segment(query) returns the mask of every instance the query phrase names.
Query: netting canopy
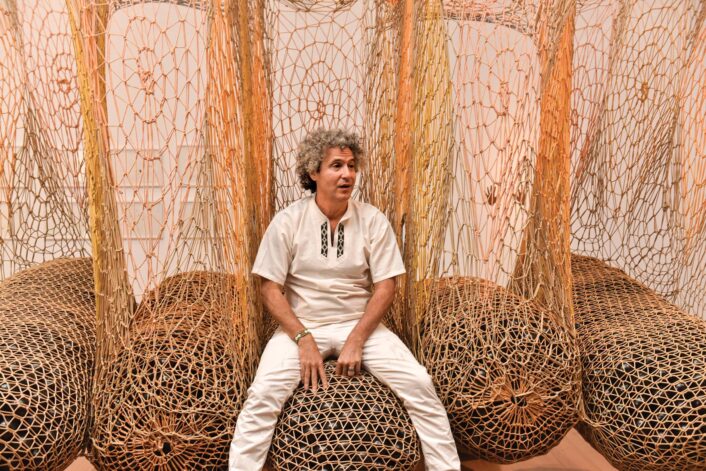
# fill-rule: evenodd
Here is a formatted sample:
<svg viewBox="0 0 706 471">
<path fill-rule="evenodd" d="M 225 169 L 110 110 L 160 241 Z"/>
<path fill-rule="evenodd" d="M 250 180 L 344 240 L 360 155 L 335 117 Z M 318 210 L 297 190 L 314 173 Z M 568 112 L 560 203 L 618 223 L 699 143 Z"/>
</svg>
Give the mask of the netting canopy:
<svg viewBox="0 0 706 471">
<path fill-rule="evenodd" d="M 302 196 L 294 170 L 297 145 L 307 132 L 319 127 L 345 127 L 360 133 L 370 164 L 360 174 L 353 197 L 380 207 L 395 229 L 408 273 L 398 280 L 394 305 L 385 320 L 432 373 L 462 449 L 476 455 L 507 463 L 548 451 L 580 418 L 588 419 L 581 379 L 583 330 L 575 328 L 571 252 L 594 257 L 619 268 L 685 315 L 706 316 L 706 199 L 706 0 L 64 0 L 0 0 L 0 279 L 11 278 L 38 264 L 64 257 L 91 259 L 95 305 L 95 370 L 91 370 L 93 425 L 88 452 L 98 468 L 214 465 L 224 460 L 226 439 L 256 368 L 270 326 L 250 270 L 261 236 L 274 214 Z M 193 410 L 219 420 L 194 422 Z M 202 371 L 227 376 L 217 381 Z"/>
</svg>

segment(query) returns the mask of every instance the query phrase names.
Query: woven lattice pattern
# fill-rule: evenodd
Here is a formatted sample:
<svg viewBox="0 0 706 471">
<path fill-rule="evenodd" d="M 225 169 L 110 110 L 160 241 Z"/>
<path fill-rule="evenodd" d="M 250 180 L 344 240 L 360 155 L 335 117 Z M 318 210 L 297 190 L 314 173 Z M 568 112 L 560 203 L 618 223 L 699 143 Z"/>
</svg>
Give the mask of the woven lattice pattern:
<svg viewBox="0 0 706 471">
<path fill-rule="evenodd" d="M 95 302 L 91 259 L 57 259 L 20 272 L 0 283 L 0 469 L 35 470 L 62 470 L 80 454 L 85 446 L 90 418 L 89 409 L 95 350 Z"/>
<path fill-rule="evenodd" d="M 593 0 L 578 3 L 573 67 L 572 118 L 572 189 L 572 251 L 612 262 L 632 277 L 686 311 L 706 318 L 706 258 L 705 205 L 706 187 L 706 96 L 703 92 L 706 81 L 706 2 L 699 0 L 672 1 L 654 0 Z"/>
<path fill-rule="evenodd" d="M 643 285 L 633 280 L 623 272 L 593 258 L 573 256 L 572 267 L 575 278 L 574 293 L 576 318 L 583 369 L 583 393 L 586 419 L 578 428 L 582 435 L 613 464 L 620 470 L 706 470 L 706 324 L 703 320 L 684 313 Z"/>
<path fill-rule="evenodd" d="M 36 264 L 62 257 L 87 257 L 89 253 L 87 202 L 85 184 L 85 163 L 81 152 L 82 132 L 76 75 L 76 65 L 66 3 L 38 0 L 0 1 L 0 280 Z"/>
<path fill-rule="evenodd" d="M 227 290 L 214 290 L 212 286 L 228 286 L 235 291 L 235 281 L 226 276 L 207 272 L 190 272 L 168 278 L 154 290 L 148 293 L 136 312 L 130 331 L 129 348 L 119 353 L 108 369 L 98 403 L 103 408 L 96 411 L 96 421 L 92 438 L 93 452 L 92 460 L 99 469 L 157 469 L 161 470 L 216 469 L 227 463 L 227 457 L 244 384 L 238 384 L 228 343 L 228 326 L 233 307 L 228 305 Z"/>
<path fill-rule="evenodd" d="M 254 374 L 258 354 L 271 329 L 259 305 L 257 281 L 248 275 L 260 238 L 274 212 L 302 196 L 293 170 L 296 145 L 307 132 L 319 126 L 352 128 L 361 134 L 371 162 L 357 183 L 356 196 L 377 206 L 388 216 L 398 237 L 408 273 L 398 281 L 395 303 L 385 321 L 419 357 L 442 358 L 454 335 L 426 351 L 420 347 L 424 328 L 456 319 L 432 302 L 432 295 L 447 290 L 447 277 L 475 277 L 506 289 L 508 301 L 488 311 L 499 336 L 487 338 L 488 346 L 508 337 L 503 325 L 525 308 L 552 322 L 537 325 L 526 315 L 526 331 L 552 325 L 552 339 L 574 334 L 570 249 L 610 261 L 682 309 L 704 317 L 706 222 L 705 119 L 706 1 L 702 0 L 396 0 L 162 0 L 71 0 L 56 2 L 4 0 L 0 10 L 0 279 L 59 256 L 94 258 L 96 353 L 94 400 L 99 445 L 128 432 L 108 417 L 122 393 L 138 402 L 137 385 L 116 379 L 125 374 L 147 379 L 148 358 L 188 358 L 185 376 L 195 374 L 197 361 L 229 363 L 235 384 L 222 386 L 240 394 Z M 506 441 L 504 456 L 492 440 L 479 446 L 490 459 L 520 459 L 549 446 L 551 432 L 533 448 L 527 435 L 518 436 L 509 414 L 490 428 Z M 508 365 L 533 348 L 532 365 L 553 362 L 541 336 L 508 357 Z M 170 275 L 199 271 L 188 288 Z M 142 453 L 140 440 L 120 449 L 124 456 Z M 140 463 L 164 467 L 169 460 L 145 455 Z M 167 403 L 190 389 L 165 389 Z M 208 422 L 192 436 L 215 436 Z M 205 271 L 236 274 L 234 278 L 203 275 Z M 194 445 L 181 455 L 197 456 L 200 445 Z M 105 448 L 120 466 L 119 450 Z M 554 387 L 570 395 L 563 378 Z"/>
<path fill-rule="evenodd" d="M 438 284 L 433 292 L 430 316 L 422 331 L 423 362 L 432 376 L 441 399 L 446 407 L 457 443 L 473 456 L 498 462 L 510 462 L 545 453 L 558 442 L 575 425 L 580 391 L 580 377 L 578 373 L 578 352 L 572 337 L 553 321 L 547 311 L 533 302 L 525 300 L 490 282 L 473 278 L 450 278 Z"/>
<path fill-rule="evenodd" d="M 329 380 L 329 387 L 314 394 L 299 387 L 285 405 L 276 427 L 268 459 L 273 469 L 297 471 L 307 469 L 414 470 L 421 458 L 420 443 L 410 419 L 401 402 L 390 390 L 364 369 L 356 378 L 343 377 L 335 374 L 335 361 L 327 361 L 324 366 Z"/>
</svg>

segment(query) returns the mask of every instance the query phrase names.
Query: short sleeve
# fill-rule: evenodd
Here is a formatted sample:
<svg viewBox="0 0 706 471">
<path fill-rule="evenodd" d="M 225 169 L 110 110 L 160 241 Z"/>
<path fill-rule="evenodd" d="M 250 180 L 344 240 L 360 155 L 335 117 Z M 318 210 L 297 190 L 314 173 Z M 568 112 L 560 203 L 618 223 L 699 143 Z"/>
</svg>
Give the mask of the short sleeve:
<svg viewBox="0 0 706 471">
<path fill-rule="evenodd" d="M 289 233 L 286 229 L 286 225 L 281 215 L 277 215 L 273 220 L 268 227 L 261 241 L 255 261 L 253 266 L 252 273 L 277 283 L 283 286 L 286 279 L 291 261 L 291 243 Z"/>
<path fill-rule="evenodd" d="M 382 213 L 378 212 L 373 220 L 371 236 L 371 244 L 369 264 L 372 281 L 374 283 L 406 273 L 405 268 L 400 252 L 394 232 L 388 220 Z"/>
</svg>

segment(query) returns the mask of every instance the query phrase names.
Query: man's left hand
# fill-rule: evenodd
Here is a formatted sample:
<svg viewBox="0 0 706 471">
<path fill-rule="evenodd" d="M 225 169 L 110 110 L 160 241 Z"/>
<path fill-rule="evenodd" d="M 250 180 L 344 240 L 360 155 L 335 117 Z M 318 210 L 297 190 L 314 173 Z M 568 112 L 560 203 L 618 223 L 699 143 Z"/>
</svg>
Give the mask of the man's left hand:
<svg viewBox="0 0 706 471">
<path fill-rule="evenodd" d="M 362 360 L 362 345 L 357 342 L 353 341 L 349 338 L 342 348 L 337 361 L 336 370 L 335 374 L 351 377 L 361 374 Z"/>
</svg>

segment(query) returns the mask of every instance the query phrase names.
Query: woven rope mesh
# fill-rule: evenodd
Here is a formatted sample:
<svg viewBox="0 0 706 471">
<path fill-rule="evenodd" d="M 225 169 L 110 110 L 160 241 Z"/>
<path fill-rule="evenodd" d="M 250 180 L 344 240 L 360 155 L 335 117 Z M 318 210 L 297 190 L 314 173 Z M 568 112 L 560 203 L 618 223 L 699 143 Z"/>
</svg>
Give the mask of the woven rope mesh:
<svg viewBox="0 0 706 471">
<path fill-rule="evenodd" d="M 620 470 L 703 470 L 706 465 L 706 321 L 683 312 L 642 284 L 632 279 L 623 272 L 593 258 L 573 256 L 572 267 L 575 278 L 574 289 L 579 340 L 583 366 L 583 389 L 586 419 L 579 427 L 581 434 L 613 464 Z"/>
<path fill-rule="evenodd" d="M 703 92 L 706 81 L 706 3 L 700 0 L 674 1 L 645 0 L 635 1 L 584 1 L 578 9 L 573 65 L 572 122 L 572 251 L 608 261 L 682 309 L 706 317 L 706 280 L 702 275 L 706 267 L 706 233 L 704 223 L 704 191 L 706 187 L 706 120 L 706 96 Z"/>
<path fill-rule="evenodd" d="M 446 408 L 457 442 L 465 452 L 475 457 L 500 462 L 513 462 L 529 456 L 545 453 L 567 433 L 576 423 L 580 376 L 576 367 L 578 352 L 573 338 L 553 320 L 547 311 L 533 302 L 525 300 L 488 281 L 474 278 L 451 278 L 437 285 L 432 295 L 429 319 L 423 326 L 421 345 L 425 353 L 424 362 L 433 378 L 440 397 Z"/>
<path fill-rule="evenodd" d="M 263 327 L 254 282 L 248 275 L 263 225 L 271 218 L 267 209 L 268 155 L 259 152 L 260 137 L 253 122 L 247 129 L 243 124 L 244 115 L 252 116 L 258 75 L 255 63 L 263 52 L 246 35 L 241 37 L 250 5 L 203 1 L 141 2 L 68 1 L 78 72 L 91 222 L 96 274 L 98 354 L 94 400 L 95 416 L 90 460 L 100 469 L 183 469 L 224 466 L 236 418 L 257 361 Z"/>
<path fill-rule="evenodd" d="M 228 331 L 229 316 L 234 307 L 227 304 L 235 298 L 219 288 L 228 287 L 235 292 L 235 279 L 229 276 L 205 272 L 187 272 L 168 278 L 155 289 L 147 294 L 137 310 L 129 332 L 128 348 L 120 352 L 107 370 L 98 402 L 101 408 L 96 411 L 96 423 L 93 430 L 94 462 L 99 469 L 216 469 L 226 464 L 241 395 L 234 371 L 235 365 L 230 355 Z"/>
<path fill-rule="evenodd" d="M 90 251 L 84 171 L 85 167 L 81 152 L 81 124 L 76 77 L 76 67 L 66 6 L 60 2 L 46 2 L 34 0 L 17 1 L 0 1 L 0 280 L 35 264 L 61 257 L 87 257 Z"/>
<path fill-rule="evenodd" d="M 95 351 L 95 303 L 92 264 L 89 258 L 79 259 L 60 258 L 17 273 L 0 283 L 0 469 L 30 470 L 64 469 L 84 450 L 88 436 L 90 416 L 90 398 Z"/>
<path fill-rule="evenodd" d="M 327 361 L 324 366 L 330 386 L 325 390 L 319 389 L 316 394 L 304 390 L 300 385 L 286 404 L 278 420 L 268 458 L 269 463 L 274 470 L 334 469 L 379 470 L 414 470 L 421 459 L 420 441 L 402 402 L 389 389 L 364 369 L 359 377 L 349 378 L 335 374 L 335 361 Z"/>
<path fill-rule="evenodd" d="M 481 279 L 532 304 L 569 338 L 575 335 L 569 250 L 607 260 L 685 311 L 704 316 L 704 197 L 706 0 L 510 0 L 325 0 L 165 0 L 161 1 L 115 0 L 5 0 L 0 3 L 0 249 L 3 279 L 35 264 L 61 257 L 93 257 L 97 317 L 94 409 L 108 411 L 102 391 L 129 367 L 119 365 L 184 324 L 200 334 L 169 344 L 189 363 L 188 343 L 212 334 L 233 366 L 236 413 L 271 326 L 259 304 L 257 281 L 248 275 L 261 235 L 273 214 L 301 196 L 294 170 L 295 146 L 308 131 L 321 126 L 351 127 L 362 135 L 371 163 L 358 180 L 355 196 L 384 210 L 396 231 L 407 269 L 385 322 L 404 339 L 419 359 L 441 357 L 447 338 L 421 348 L 423 326 L 445 323 L 432 299 L 450 279 Z M 167 284 L 172 275 L 197 272 L 233 276 L 188 275 L 195 288 Z M 173 298 L 173 307 L 146 308 L 161 297 L 154 290 L 159 286 Z M 499 325 L 516 315 L 509 307 L 490 316 Z M 217 334 L 189 321 L 201 309 L 200 322 L 225 329 Z M 192 437 L 221 437 L 205 425 Z M 527 441 L 507 446 L 518 460 Z M 215 305 L 192 293 L 218 293 Z M 548 437 L 541 447 L 527 449 L 526 457 L 550 446 Z M 511 421 L 494 428 L 511 434 Z"/>
</svg>

